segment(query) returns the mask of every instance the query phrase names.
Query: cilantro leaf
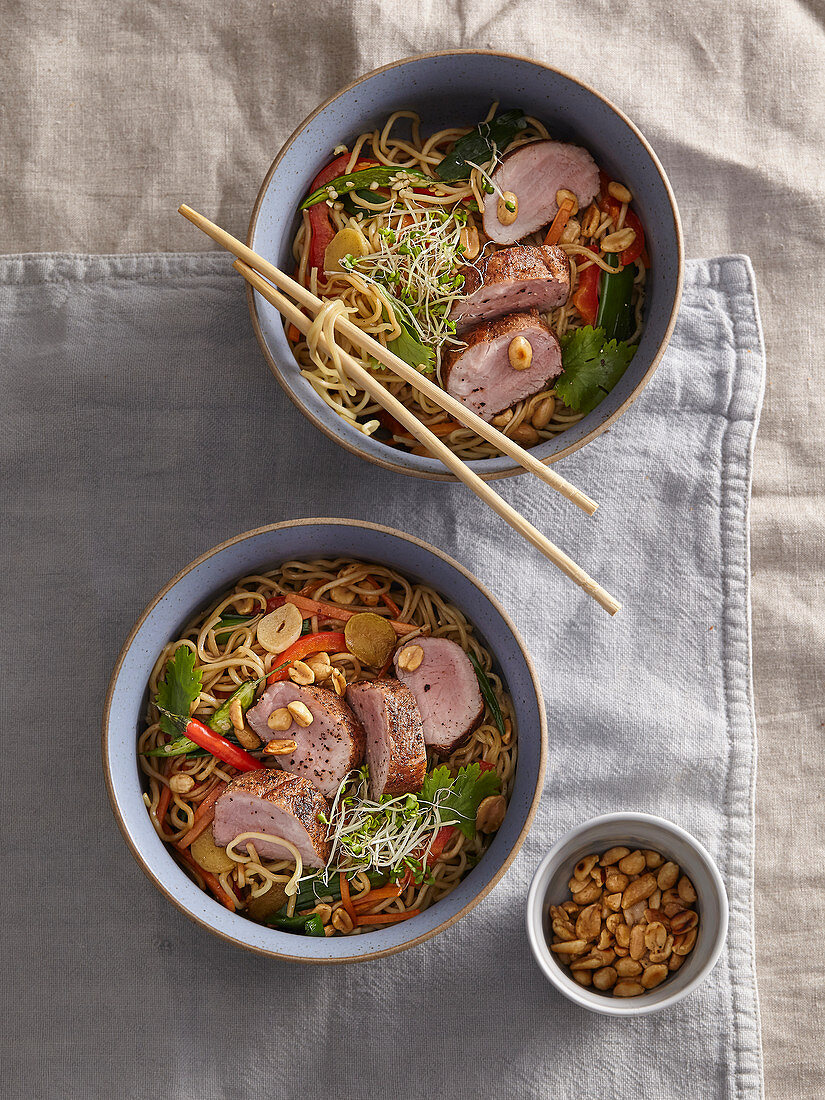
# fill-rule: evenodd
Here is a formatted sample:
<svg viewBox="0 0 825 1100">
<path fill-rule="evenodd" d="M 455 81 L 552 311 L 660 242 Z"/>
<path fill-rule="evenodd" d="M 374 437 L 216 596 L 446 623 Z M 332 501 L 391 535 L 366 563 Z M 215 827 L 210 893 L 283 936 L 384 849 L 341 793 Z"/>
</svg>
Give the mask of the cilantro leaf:
<svg viewBox="0 0 825 1100">
<path fill-rule="evenodd" d="M 188 717 L 191 703 L 195 701 L 200 693 L 202 682 L 201 670 L 195 668 L 196 655 L 188 646 L 178 646 L 173 658 L 168 661 L 163 679 L 158 683 L 158 691 L 155 702 L 158 707 L 180 717 Z M 171 736 L 176 736 L 179 732 L 165 715 L 161 714 L 160 723 L 162 730 Z"/>
<path fill-rule="evenodd" d="M 564 372 L 555 383 L 556 392 L 567 407 L 583 413 L 588 413 L 593 410 L 617 383 L 634 356 L 637 346 L 626 342 L 606 341 L 604 329 L 585 326 L 561 338 Z"/>
<path fill-rule="evenodd" d="M 500 778 L 493 768 L 482 770 L 478 762 L 472 764 L 461 767 L 455 777 L 451 777 L 448 768 L 442 765 L 426 776 L 419 797 L 422 801 L 434 801 L 438 797 L 438 806 L 445 820 L 454 815 L 458 820 L 456 827 L 469 839 L 474 838 L 476 816 L 479 806 L 484 799 L 500 791 Z M 437 795 L 441 790 L 448 790 L 447 795 Z"/>
</svg>

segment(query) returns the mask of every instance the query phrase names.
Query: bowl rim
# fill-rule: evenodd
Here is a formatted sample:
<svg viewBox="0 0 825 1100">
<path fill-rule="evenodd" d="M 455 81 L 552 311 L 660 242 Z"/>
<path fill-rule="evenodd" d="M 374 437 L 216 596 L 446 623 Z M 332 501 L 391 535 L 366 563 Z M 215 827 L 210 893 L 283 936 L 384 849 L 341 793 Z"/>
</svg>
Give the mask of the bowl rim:
<svg viewBox="0 0 825 1100">
<path fill-rule="evenodd" d="M 260 956 L 313 965 L 333 965 L 378 959 L 404 951 L 438 935 L 465 916 L 490 893 L 507 871 L 521 848 L 532 826 L 543 791 L 547 756 L 547 724 L 546 709 L 539 679 L 532 657 L 515 625 L 499 600 L 481 581 L 456 559 L 424 540 L 395 528 L 367 521 L 334 517 L 308 517 L 265 525 L 242 532 L 217 544 L 194 559 L 176 573 L 144 607 L 119 652 L 108 683 L 102 715 L 102 762 L 107 794 L 118 827 L 133 857 L 154 886 L 185 916 L 222 940 Z M 158 879 L 132 837 L 117 802 L 109 752 L 108 736 L 112 701 L 123 663 L 139 631 L 154 608 L 185 576 L 204 562 L 234 545 L 259 535 L 284 529 L 312 525 L 329 525 L 364 528 L 409 542 L 435 555 L 451 566 L 473 585 L 503 619 L 523 658 L 535 692 L 539 721 L 539 762 L 534 789 L 523 825 L 510 849 L 488 882 L 457 912 L 430 930 L 400 944 L 386 948 L 333 958 L 309 958 L 252 945 L 221 929 L 189 910 L 166 884 Z"/>
<path fill-rule="evenodd" d="M 677 254 L 676 286 L 671 311 L 663 337 L 646 371 L 632 392 L 606 419 L 598 423 L 584 436 L 553 455 L 540 459 L 549 466 L 582 448 L 611 427 L 645 389 L 666 351 L 674 330 L 681 302 L 684 278 L 684 241 L 680 215 L 673 190 L 661 162 L 640 130 L 622 110 L 588 83 L 559 68 L 525 55 L 490 49 L 464 48 L 414 54 L 373 69 L 345 85 L 322 102 L 292 131 L 273 160 L 264 178 L 253 206 L 246 238 L 247 246 L 252 248 L 260 210 L 272 178 L 285 154 L 300 134 L 308 128 L 316 117 L 336 100 L 376 75 L 417 61 L 461 55 L 493 56 L 527 63 L 556 74 L 577 85 L 600 100 L 621 119 L 632 132 L 650 158 L 662 181 L 673 219 Z M 334 428 L 299 400 L 286 383 L 263 335 L 253 288 L 247 282 L 246 295 L 253 330 L 268 367 L 290 400 L 314 426 L 330 439 L 352 454 L 390 471 L 427 480 L 458 481 L 457 476 L 440 468 L 440 463 L 433 459 L 434 469 L 409 468 L 391 459 L 364 452 L 339 435 Z M 519 475 L 524 472 L 518 464 L 500 471 L 483 470 L 483 460 L 470 460 L 468 464 L 483 480 L 495 480 Z"/>
<path fill-rule="evenodd" d="M 534 872 L 528 892 L 526 907 L 526 929 L 531 951 L 544 976 L 568 999 L 590 1011 L 605 1015 L 620 1017 L 648 1015 L 673 1006 L 694 991 L 705 979 L 717 962 L 727 936 L 729 917 L 729 903 L 723 879 L 713 858 L 701 842 L 677 824 L 657 815 L 627 811 L 595 816 L 571 828 L 551 847 Z M 546 893 L 549 866 L 555 862 L 561 863 L 561 854 L 581 833 L 593 827 L 634 823 L 644 823 L 677 837 L 687 845 L 707 870 L 720 905 L 720 919 L 706 961 L 686 985 L 656 1003 L 644 1003 L 644 996 L 629 999 L 601 998 L 596 1002 L 584 995 L 587 991 L 566 975 L 550 956 L 543 931 L 542 910 Z"/>
</svg>

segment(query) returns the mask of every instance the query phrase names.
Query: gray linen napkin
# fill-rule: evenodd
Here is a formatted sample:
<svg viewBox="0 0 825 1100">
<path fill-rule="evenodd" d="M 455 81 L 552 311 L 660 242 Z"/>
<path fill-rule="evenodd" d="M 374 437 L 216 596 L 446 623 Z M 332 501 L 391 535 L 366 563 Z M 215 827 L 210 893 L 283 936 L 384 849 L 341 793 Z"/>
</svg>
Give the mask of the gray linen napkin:
<svg viewBox="0 0 825 1100">
<path fill-rule="evenodd" d="M 625 602 L 613 621 L 458 485 L 423 482 L 379 471 L 337 448 L 297 414 L 269 375 L 252 337 L 241 283 L 223 255 L 33 256 L 0 260 L 4 554 L 1 709 L 5 722 L 2 813 L 6 856 L 3 935 L 6 1015 L 0 1045 L 7 1096 L 170 1098 L 177 1100 L 270 1096 L 425 1097 L 751 1097 L 762 1091 L 752 923 L 752 848 L 755 739 L 751 706 L 747 520 L 752 443 L 763 387 L 763 353 L 750 263 L 739 256 L 689 264 L 681 317 L 667 356 L 646 392 L 611 431 L 562 464 L 562 471 L 603 503 L 592 521 L 527 476 L 500 483 L 502 493 Z M 519 858 L 495 891 L 467 918 L 431 942 L 402 955 L 356 966 L 309 969 L 248 956 L 193 926 L 153 889 L 132 860 L 111 818 L 99 766 L 98 725 L 104 690 L 117 651 L 141 607 L 178 568 L 219 540 L 262 523 L 315 514 L 374 519 L 421 534 L 465 563 L 504 600 L 538 662 L 551 723 L 549 769 L 540 813 Z M 623 808 L 663 813 L 697 835 L 718 860 L 732 903 L 729 943 L 709 981 L 666 1014 L 623 1022 L 591 1015 L 562 999 L 544 980 L 528 952 L 523 919 L 527 883 L 542 855 L 561 832 L 592 815 Z"/>
</svg>

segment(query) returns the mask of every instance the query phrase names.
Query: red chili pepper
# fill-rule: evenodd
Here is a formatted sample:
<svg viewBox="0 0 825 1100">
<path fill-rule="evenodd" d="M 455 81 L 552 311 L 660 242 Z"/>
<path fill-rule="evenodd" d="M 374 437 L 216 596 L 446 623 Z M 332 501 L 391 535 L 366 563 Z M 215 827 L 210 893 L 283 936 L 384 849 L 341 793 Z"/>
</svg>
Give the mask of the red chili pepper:
<svg viewBox="0 0 825 1100">
<path fill-rule="evenodd" d="M 599 302 L 599 290 L 600 268 L 594 263 L 579 272 L 579 285 L 572 297 L 572 302 L 582 319 L 585 325 L 595 326 Z"/>
<path fill-rule="evenodd" d="M 325 651 L 336 653 L 347 652 L 346 640 L 344 633 L 328 631 L 304 635 L 279 655 L 277 659 L 279 665 L 289 665 L 315 653 Z M 272 684 L 288 678 L 288 666 L 268 676 L 267 684 Z"/>
<path fill-rule="evenodd" d="M 212 730 L 197 719 L 178 716 L 162 710 L 180 733 L 224 762 L 242 771 L 261 770 L 262 764 L 242 748 L 234 744 Z"/>
<path fill-rule="evenodd" d="M 324 273 L 324 258 L 326 250 L 336 232 L 330 216 L 330 210 L 325 201 L 320 201 L 308 209 L 310 238 L 309 245 L 308 271 L 317 267 L 319 279 L 323 281 Z M 345 153 L 337 157 L 318 173 L 310 185 L 309 192 L 314 192 L 344 173 L 351 154 Z M 377 165 L 376 161 L 365 158 L 358 158 L 352 172 Z"/>
</svg>

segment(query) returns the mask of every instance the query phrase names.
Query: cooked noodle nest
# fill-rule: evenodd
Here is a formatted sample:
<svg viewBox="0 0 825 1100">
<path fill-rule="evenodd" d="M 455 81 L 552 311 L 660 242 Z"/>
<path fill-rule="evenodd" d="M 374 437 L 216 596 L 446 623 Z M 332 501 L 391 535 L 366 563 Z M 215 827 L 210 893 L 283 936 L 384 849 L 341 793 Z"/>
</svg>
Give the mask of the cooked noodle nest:
<svg viewBox="0 0 825 1100">
<path fill-rule="evenodd" d="M 192 650 L 202 675 L 202 689 L 191 713 L 204 721 L 245 681 L 263 676 L 280 663 L 279 655 L 266 652 L 256 640 L 256 626 L 271 596 L 311 591 L 313 600 L 340 604 L 349 611 L 368 611 L 416 625 L 422 633 L 453 639 L 485 669 L 505 720 L 504 740 L 488 709 L 470 739 L 445 760 L 428 751 L 428 771 L 444 762 L 454 772 L 463 765 L 484 760 L 493 765 L 501 779 L 501 793 L 509 799 L 515 775 L 517 744 L 512 702 L 493 665 L 493 658 L 461 611 L 429 585 L 414 582 L 391 568 L 343 557 L 288 561 L 271 572 L 246 576 L 183 629 L 180 636 L 167 644 L 157 658 L 149 680 L 149 698 L 154 699 L 169 659 L 182 644 Z M 193 826 L 198 806 L 220 782 L 230 782 L 237 772 L 213 756 L 163 758 L 140 756 L 138 761 L 146 779 L 144 799 L 156 832 L 169 845 L 180 841 Z M 249 899 L 261 897 L 277 883 L 288 895 L 287 915 L 294 915 L 297 881 L 307 873 L 294 846 L 286 839 L 254 832 L 237 836 L 225 851 L 235 866 L 217 876 L 223 889 L 240 900 L 241 913 Z M 471 841 L 458 828 L 439 858 L 426 868 L 432 880 L 406 886 L 400 897 L 376 902 L 375 911 L 391 913 L 427 908 L 450 893 L 483 854 L 493 837 L 477 831 Z M 375 678 L 376 670 L 363 667 L 354 654 L 329 652 L 330 663 L 348 681 Z M 139 754 L 164 743 L 156 709 L 150 701 L 146 728 L 138 739 Z M 273 840 L 287 848 L 293 859 L 264 860 L 255 848 L 255 840 Z M 372 888 L 368 875 L 358 871 L 351 881 L 352 902 L 366 897 Z M 220 642 L 215 629 L 224 613 L 249 614 L 248 622 L 220 629 Z M 186 793 L 171 790 L 169 782 L 173 775 L 190 775 L 195 783 Z M 324 893 L 320 884 L 316 902 L 328 904 L 333 915 L 344 903 Z M 342 625 L 312 617 L 309 630 L 341 630 Z M 344 932 L 330 924 L 331 934 L 363 934 L 370 926 Z M 207 883 L 197 871 L 186 867 L 203 889 Z M 170 800 L 162 820 L 158 820 L 162 797 Z M 398 613 L 381 603 L 381 596 L 389 596 Z M 409 633 L 403 640 L 408 643 L 417 633 Z"/>
<path fill-rule="evenodd" d="M 385 346 L 402 334 L 390 296 L 356 270 L 325 274 L 309 267 L 310 222 L 307 210 L 292 244 L 298 280 L 326 303 L 307 336 L 289 340 L 303 376 L 331 409 L 364 434 L 373 435 L 379 428 L 382 408 L 348 379 L 336 348 L 345 349 L 428 427 L 445 424 L 445 411 L 413 386 L 386 370 L 335 329 L 335 318 L 345 312 L 352 322 Z M 472 170 L 469 182 L 433 184 L 432 196 L 402 189 L 397 199 L 377 197 L 372 201 L 350 192 L 349 199 L 361 210 L 351 216 L 339 200 L 327 207 L 335 230 L 354 228 L 365 237 L 373 253 L 381 250 L 381 231 L 423 223 L 433 209 L 452 211 L 465 200 L 473 200 L 484 211 L 484 177 L 480 167 Z M 442 129 L 425 139 L 421 133 L 421 119 L 415 111 L 394 111 L 382 128 L 360 134 L 352 145 L 343 174 L 351 172 L 359 158 L 366 155 L 384 165 L 419 169 L 434 178 L 433 170 L 457 139 L 469 132 L 470 127 Z M 573 223 L 573 237 L 563 236 L 561 245 L 570 260 L 571 278 L 569 301 L 543 316 L 558 338 L 584 324 L 572 302 L 580 272 L 594 263 L 607 272 L 613 270 L 598 253 L 583 244 L 578 221 Z M 497 447 L 462 426 L 438 435 L 464 460 L 494 458 L 501 454 Z M 552 386 L 515 404 L 508 422 L 495 424 L 509 437 L 522 425 L 528 425 L 540 401 L 557 393 Z M 558 398 L 554 412 L 547 423 L 533 429 L 539 441 L 554 438 L 585 415 L 569 409 Z M 639 263 L 632 300 L 637 328 L 629 341 L 634 342 L 642 331 L 646 269 Z M 527 116 L 527 126 L 506 149 L 551 137 L 541 120 Z M 628 205 L 623 204 L 615 226 L 610 214 L 603 214 L 594 237 L 598 240 L 623 226 Z M 429 454 L 411 435 L 392 435 L 393 444 L 417 454 Z M 467 210 L 467 226 L 476 229 L 482 249 L 488 243 L 479 213 Z M 332 349 L 331 356 L 320 350 L 318 340 L 322 331 Z M 544 229 L 522 243 L 543 244 Z M 440 349 L 436 349 L 436 379 L 440 381 Z M 399 135 L 399 123 L 408 123 L 409 137 Z M 499 104 L 494 102 L 484 121 L 493 118 Z M 347 147 L 339 146 L 336 153 L 343 153 Z"/>
</svg>

